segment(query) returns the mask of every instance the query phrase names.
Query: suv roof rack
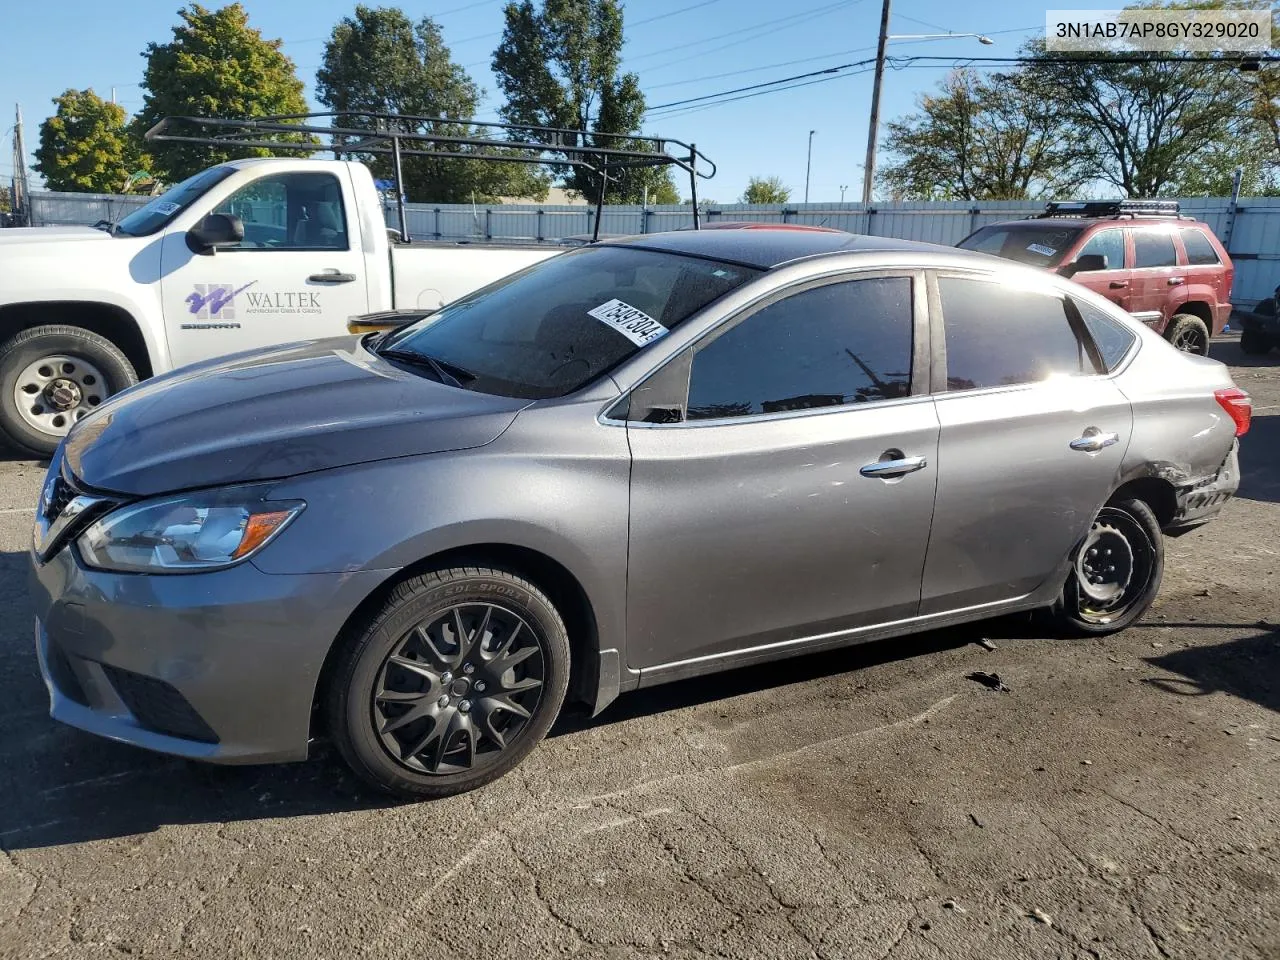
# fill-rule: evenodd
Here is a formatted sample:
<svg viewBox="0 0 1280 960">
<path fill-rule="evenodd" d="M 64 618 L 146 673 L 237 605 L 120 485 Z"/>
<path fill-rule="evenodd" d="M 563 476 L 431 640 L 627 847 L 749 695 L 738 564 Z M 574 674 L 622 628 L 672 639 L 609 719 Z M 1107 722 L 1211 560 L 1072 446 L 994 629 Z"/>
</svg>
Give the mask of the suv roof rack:
<svg viewBox="0 0 1280 960">
<path fill-rule="evenodd" d="M 165 117 L 145 133 L 144 140 L 254 149 L 293 150 L 306 154 L 329 152 L 352 159 L 379 154 L 391 157 L 401 237 L 409 241 L 401 158 L 417 156 L 459 160 L 472 159 L 585 169 L 599 177 L 593 236 L 598 238 L 609 176 L 629 170 L 674 165 L 688 174 L 695 230 L 701 227 L 696 182 L 715 176 L 716 166 L 692 144 L 669 138 L 631 134 L 614 134 L 496 122 L 364 112 L 320 112 L 251 118 Z"/>
<path fill-rule="evenodd" d="M 1181 219 L 1179 202 L 1175 200 L 1107 200 L 1103 201 L 1055 201 L 1047 203 L 1044 213 L 1037 215 L 1037 219 L 1061 217 L 1111 219 L 1146 217 L 1166 217 Z"/>
</svg>

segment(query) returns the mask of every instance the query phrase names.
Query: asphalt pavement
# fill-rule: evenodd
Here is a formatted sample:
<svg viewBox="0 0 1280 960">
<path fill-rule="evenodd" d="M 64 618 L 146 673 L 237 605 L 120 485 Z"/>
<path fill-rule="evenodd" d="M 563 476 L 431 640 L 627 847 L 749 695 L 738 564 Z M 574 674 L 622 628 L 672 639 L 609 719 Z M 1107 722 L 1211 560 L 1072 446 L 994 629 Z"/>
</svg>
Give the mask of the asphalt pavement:
<svg viewBox="0 0 1280 960">
<path fill-rule="evenodd" d="M 44 468 L 33 461 L 0 460 L 0 959 L 87 957 L 536 957 L 951 958 L 1280 958 L 1280 354 L 1247 359 L 1230 340 L 1213 347 L 1255 399 L 1254 427 L 1242 445 L 1243 490 L 1218 522 L 1171 542 L 1162 596 L 1143 623 L 1109 640 L 1046 640 L 1020 619 L 931 633 L 704 678 L 626 696 L 595 720 L 567 716 L 517 772 L 474 794 L 430 803 L 394 805 L 364 792 L 323 745 L 306 765 L 215 768 L 155 756 L 53 724 L 35 664 L 25 583 L 31 516 Z M 966 675 L 997 672 L 1009 692 L 988 689 Z"/>
</svg>

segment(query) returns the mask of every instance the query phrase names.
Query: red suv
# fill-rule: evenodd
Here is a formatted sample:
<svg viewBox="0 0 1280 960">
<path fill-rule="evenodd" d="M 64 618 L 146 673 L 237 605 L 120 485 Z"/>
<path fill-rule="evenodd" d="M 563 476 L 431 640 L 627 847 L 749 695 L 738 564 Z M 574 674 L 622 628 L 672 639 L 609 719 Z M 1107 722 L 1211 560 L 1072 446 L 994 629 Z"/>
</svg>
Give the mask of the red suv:
<svg viewBox="0 0 1280 960">
<path fill-rule="evenodd" d="M 1044 213 L 1032 219 L 999 223 L 980 228 L 957 245 L 1056 271 L 1112 301 L 1165 336 L 1178 350 L 1207 355 L 1210 337 L 1221 333 L 1232 310 L 1229 299 L 1234 268 L 1226 251 L 1206 224 L 1180 215 L 1177 201 L 1049 202 Z"/>
</svg>

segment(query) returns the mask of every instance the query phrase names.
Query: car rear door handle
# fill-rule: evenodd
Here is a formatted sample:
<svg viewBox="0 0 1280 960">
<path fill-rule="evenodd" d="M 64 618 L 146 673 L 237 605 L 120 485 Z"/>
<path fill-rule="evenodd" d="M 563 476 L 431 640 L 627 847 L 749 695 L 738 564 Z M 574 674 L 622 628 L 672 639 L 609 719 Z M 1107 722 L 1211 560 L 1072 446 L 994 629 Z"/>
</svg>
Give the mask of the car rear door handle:
<svg viewBox="0 0 1280 960">
<path fill-rule="evenodd" d="M 927 458 L 923 456 L 907 457 L 901 456 L 901 451 L 891 451 L 899 456 L 892 459 L 883 459 L 863 466 L 859 471 L 862 476 L 872 478 L 891 478 L 900 476 L 923 469 L 927 466 Z"/>
<path fill-rule="evenodd" d="M 1084 452 L 1097 452 L 1119 442 L 1119 434 L 1112 432 L 1103 432 L 1095 428 L 1090 428 L 1081 436 L 1071 441 L 1069 445 L 1072 450 Z"/>
<path fill-rule="evenodd" d="M 1110 289 L 1122 289 L 1127 287 L 1128 285 L 1127 281 L 1112 281 L 1108 284 Z"/>
<path fill-rule="evenodd" d="M 335 270 L 327 270 L 307 277 L 309 282 L 328 284 L 339 284 L 353 282 L 358 278 L 353 274 L 345 273 Z"/>
<path fill-rule="evenodd" d="M 1184 283 L 1184 278 L 1180 277 L 1170 277 L 1167 281 L 1168 285 L 1173 286 L 1180 285 Z"/>
</svg>

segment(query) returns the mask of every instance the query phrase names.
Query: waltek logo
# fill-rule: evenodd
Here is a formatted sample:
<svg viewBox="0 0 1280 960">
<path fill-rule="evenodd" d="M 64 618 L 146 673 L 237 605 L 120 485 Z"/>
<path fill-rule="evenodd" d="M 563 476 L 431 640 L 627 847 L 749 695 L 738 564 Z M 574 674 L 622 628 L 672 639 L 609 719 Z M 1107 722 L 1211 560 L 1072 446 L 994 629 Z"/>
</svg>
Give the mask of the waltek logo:
<svg viewBox="0 0 1280 960">
<path fill-rule="evenodd" d="M 232 285 L 223 283 L 193 284 L 194 292 L 185 298 L 191 313 L 199 319 L 214 319 L 227 320 L 235 318 L 234 298 L 258 281 L 253 281 L 233 290 Z"/>
</svg>

